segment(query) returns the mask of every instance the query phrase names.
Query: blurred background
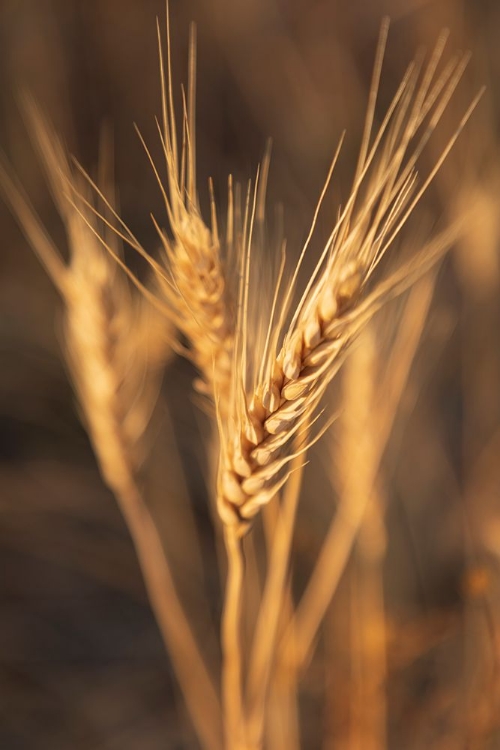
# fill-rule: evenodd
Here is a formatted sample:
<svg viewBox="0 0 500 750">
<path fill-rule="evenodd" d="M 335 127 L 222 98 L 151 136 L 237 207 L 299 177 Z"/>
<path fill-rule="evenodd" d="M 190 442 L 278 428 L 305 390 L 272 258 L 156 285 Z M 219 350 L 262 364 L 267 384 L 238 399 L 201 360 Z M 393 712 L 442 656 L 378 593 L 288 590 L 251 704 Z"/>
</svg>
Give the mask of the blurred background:
<svg viewBox="0 0 500 750">
<path fill-rule="evenodd" d="M 382 573 L 385 587 L 388 672 L 388 747 L 398 750 L 433 748 L 500 748 L 500 595 L 500 232 L 498 202 L 500 183 L 500 4 L 494 0 L 194 0 L 170 1 L 175 92 L 186 79 L 189 22 L 198 28 L 198 180 L 202 207 L 206 210 L 209 175 L 223 206 L 228 172 L 241 181 L 253 176 L 269 136 L 274 140 L 268 201 L 282 203 L 291 254 L 301 246 L 334 149 L 344 128 L 348 135 L 332 193 L 332 208 L 348 194 L 361 133 L 381 17 L 389 15 L 391 24 L 380 95 L 382 113 L 418 47 L 432 48 L 442 28 L 450 28 L 449 53 L 471 49 L 473 58 L 442 127 L 426 158 L 434 158 L 483 82 L 487 92 L 422 207 L 423 222 L 431 228 L 471 211 L 464 237 L 441 267 L 427 323 L 384 460 L 386 549 Z M 61 306 L 55 290 L 4 205 L 0 204 L 0 749 L 4 750 L 149 750 L 197 747 L 147 600 L 132 544 L 111 493 L 103 485 L 78 412 L 61 355 Z M 94 170 L 102 122 L 112 125 L 116 158 L 116 178 L 122 214 L 147 249 L 157 247 L 150 212 L 163 218 L 161 196 L 132 124 L 136 122 L 156 157 L 160 152 L 154 119 L 160 112 L 160 83 L 155 19 L 166 17 L 163 0 L 0 0 L 0 143 L 50 233 L 65 254 L 64 233 L 20 113 L 18 93 L 27 89 L 34 95 L 72 152 L 87 169 Z M 190 395 L 191 366 L 173 357 L 167 368 L 143 479 L 194 627 L 201 636 L 217 628 L 221 597 L 205 486 L 208 421 Z M 350 582 L 347 570 L 327 618 L 324 639 L 304 681 L 301 708 L 303 748 L 355 748 L 342 702 L 354 669 L 347 637 Z M 315 557 L 334 504 L 327 460 L 336 436 L 312 457 L 314 498 L 300 516 L 294 544 L 298 591 Z M 380 323 L 379 336 L 388 338 L 401 309 L 395 304 Z M 198 552 L 186 549 L 185 524 L 197 531 Z M 207 637 L 207 658 L 218 664 L 217 639 Z M 165 466 L 166 451 L 176 459 Z"/>
</svg>

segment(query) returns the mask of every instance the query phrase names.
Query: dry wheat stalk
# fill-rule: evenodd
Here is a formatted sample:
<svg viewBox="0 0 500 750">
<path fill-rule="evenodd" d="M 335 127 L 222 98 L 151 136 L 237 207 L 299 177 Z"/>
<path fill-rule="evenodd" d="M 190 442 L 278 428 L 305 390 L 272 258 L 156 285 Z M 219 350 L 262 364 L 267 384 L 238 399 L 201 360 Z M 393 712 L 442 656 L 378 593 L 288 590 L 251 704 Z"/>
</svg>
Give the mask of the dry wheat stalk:
<svg viewBox="0 0 500 750">
<path fill-rule="evenodd" d="M 26 110 L 57 208 L 65 225 L 70 253 L 69 265 L 65 264 L 20 188 L 4 164 L 0 164 L 0 186 L 25 235 L 49 273 L 65 302 L 65 351 L 80 406 L 104 479 L 116 496 L 134 542 L 152 607 L 175 669 L 196 729 L 205 747 L 217 750 L 220 746 L 220 709 L 218 699 L 179 599 L 157 528 L 139 489 L 137 473 L 140 464 L 145 432 L 156 398 L 159 372 L 157 356 L 166 350 L 156 340 L 151 348 L 145 348 L 144 342 L 150 342 L 151 330 L 157 331 L 145 302 L 135 305 L 125 279 L 97 237 L 104 231 L 104 241 L 119 258 L 116 234 L 110 226 L 104 229 L 97 224 L 97 212 L 92 209 L 92 195 L 86 195 L 86 185 L 74 175 L 61 144 L 52 134 L 34 104 L 27 100 Z"/>
<path fill-rule="evenodd" d="M 467 58 L 452 59 L 438 75 L 445 37 L 441 37 L 427 66 L 421 74 L 421 63 L 417 61 L 410 66 L 375 136 L 371 139 L 374 110 L 387 30 L 386 23 L 379 45 L 363 142 L 351 194 L 332 231 L 320 260 L 285 330 L 285 321 L 291 293 L 284 294 L 283 311 L 276 320 L 271 319 L 260 366 L 251 379 L 247 372 L 247 297 L 239 306 L 243 310 L 236 333 L 229 420 L 222 432 L 222 448 L 218 488 L 219 510 L 222 520 L 242 535 L 261 506 L 268 502 L 286 482 L 294 455 L 288 447 L 292 438 L 301 432 L 313 416 L 326 387 L 336 373 L 351 342 L 385 299 L 407 287 L 433 263 L 451 239 L 444 234 L 386 278 L 371 284 L 372 275 L 445 158 L 476 103 L 471 105 L 445 150 L 421 185 L 417 186 L 416 161 L 440 119 L 467 63 Z M 318 213 L 338 155 L 337 151 L 315 215 L 312 227 L 299 261 L 299 267 L 314 229 Z M 251 243 L 252 219 L 250 215 L 243 254 L 248 257 Z M 245 271 L 247 278 L 243 287 L 248 295 L 249 259 Z M 291 279 L 290 290 L 296 283 L 298 266 Z"/>
<path fill-rule="evenodd" d="M 332 481 L 338 484 L 339 504 L 356 518 L 359 508 L 365 508 L 358 534 L 355 563 L 351 571 L 350 597 L 353 614 L 350 627 L 353 688 L 350 692 L 351 715 L 350 738 L 352 744 L 371 750 L 384 750 L 386 746 L 386 659 L 385 646 L 386 636 L 383 571 L 386 543 L 386 535 L 383 504 L 383 480 L 379 467 L 380 455 L 378 421 L 381 390 L 379 384 L 382 362 L 375 318 L 365 329 L 347 360 L 343 375 L 343 409 L 336 467 Z"/>
</svg>

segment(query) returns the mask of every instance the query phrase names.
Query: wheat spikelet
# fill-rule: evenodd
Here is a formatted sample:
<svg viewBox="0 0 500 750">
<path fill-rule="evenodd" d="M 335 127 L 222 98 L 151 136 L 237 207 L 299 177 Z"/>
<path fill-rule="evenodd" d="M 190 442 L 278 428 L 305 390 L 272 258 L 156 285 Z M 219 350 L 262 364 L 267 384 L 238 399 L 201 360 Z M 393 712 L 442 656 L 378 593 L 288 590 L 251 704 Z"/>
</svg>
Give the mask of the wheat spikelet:
<svg viewBox="0 0 500 750">
<path fill-rule="evenodd" d="M 285 295 L 282 315 L 271 323 L 259 371 L 251 384 L 245 371 L 246 323 L 243 319 L 237 334 L 236 351 L 229 422 L 223 433 L 221 463 L 218 488 L 219 510 L 223 522 L 236 528 L 238 534 L 243 534 L 260 507 L 274 496 L 287 479 L 294 456 L 288 449 L 291 439 L 302 431 L 313 416 L 326 387 L 336 373 L 351 342 L 384 299 L 408 286 L 429 267 L 451 239 L 443 234 L 393 273 L 380 281 L 370 284 L 374 272 L 443 161 L 475 105 L 471 105 L 444 152 L 421 186 L 417 186 L 416 161 L 440 119 L 467 63 L 467 58 L 453 59 L 438 76 L 436 70 L 443 51 L 445 36 L 441 37 L 425 71 L 417 61 L 410 66 L 370 146 L 375 102 L 387 30 L 385 24 L 378 52 L 364 136 L 351 194 L 332 231 L 319 262 L 287 327 L 284 322 L 291 293 Z M 300 266 L 317 218 L 318 206 L 311 231 L 299 261 Z M 337 156 L 337 151 L 320 203 L 326 191 Z M 292 278 L 291 289 L 297 280 L 298 267 Z"/>
</svg>

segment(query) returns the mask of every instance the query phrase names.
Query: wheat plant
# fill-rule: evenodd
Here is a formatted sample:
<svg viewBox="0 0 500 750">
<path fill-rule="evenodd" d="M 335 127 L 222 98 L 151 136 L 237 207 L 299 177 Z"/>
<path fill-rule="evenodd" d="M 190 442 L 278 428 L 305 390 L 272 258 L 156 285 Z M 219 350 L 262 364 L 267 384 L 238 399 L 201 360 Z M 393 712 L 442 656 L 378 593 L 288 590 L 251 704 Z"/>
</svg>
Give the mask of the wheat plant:
<svg viewBox="0 0 500 750">
<path fill-rule="evenodd" d="M 65 265 L 57 249 L 49 238 L 30 204 L 4 163 L 0 168 L 0 182 L 6 198 L 33 248 L 46 268 L 62 297 L 65 308 L 64 351 L 84 422 L 90 436 L 103 478 L 116 497 L 133 539 L 152 606 L 166 645 L 171 654 L 193 718 L 208 747 L 217 748 L 219 733 L 215 719 L 218 700 L 177 594 L 169 565 L 155 522 L 142 496 L 139 468 L 145 447 L 145 434 L 158 391 L 160 371 L 158 357 L 164 362 L 169 353 L 170 329 L 164 325 L 159 342 L 148 344 L 152 332 L 158 332 L 154 317 L 157 313 L 143 298 L 134 299 L 123 275 L 95 236 L 100 230 L 117 258 L 121 253 L 114 234 L 107 226 L 98 231 L 87 184 L 75 176 L 62 146 L 30 99 L 25 102 L 25 109 L 55 202 L 65 226 L 70 253 L 69 265 Z M 110 156 L 104 145 L 101 157 L 103 190 L 110 191 L 110 175 L 105 172 Z"/>
<path fill-rule="evenodd" d="M 420 165 L 424 151 L 445 113 L 467 65 L 467 55 L 443 61 L 446 34 L 441 35 L 426 64 L 422 55 L 409 65 L 384 115 L 378 120 L 378 96 L 389 22 L 382 23 L 362 140 L 349 194 L 332 219 L 327 197 L 341 151 L 342 137 L 332 161 L 304 244 L 298 253 L 276 246 L 274 259 L 262 247 L 269 155 L 244 193 L 229 177 L 227 207 L 217 206 L 212 185 L 209 190 L 210 222 L 202 217 L 197 183 L 195 114 L 196 42 L 192 26 L 189 55 L 189 80 L 181 117 L 176 116 L 168 18 L 166 56 L 158 24 L 162 112 L 157 128 L 165 165 L 157 164 L 144 138 L 139 134 L 161 192 L 165 210 L 164 219 L 152 218 L 161 247 L 158 257 L 150 253 L 122 219 L 104 158 L 98 179 L 70 159 L 33 102 L 26 97 L 23 107 L 55 202 L 66 229 L 70 258 L 65 264 L 4 159 L 0 172 L 0 186 L 26 237 L 51 276 L 64 302 L 64 351 L 82 415 L 105 482 L 115 494 L 134 541 L 150 600 L 201 745 L 212 750 L 249 750 L 299 746 L 298 684 L 356 541 L 363 571 L 356 600 L 362 618 L 378 620 L 377 643 L 363 629 L 358 633 L 367 672 L 360 693 L 374 705 L 370 721 L 358 729 L 359 746 L 381 750 L 386 746 L 384 603 L 381 585 L 385 540 L 380 465 L 428 311 L 435 281 L 435 266 L 460 233 L 456 223 L 423 239 L 413 237 L 406 226 L 477 105 L 478 95 L 455 124 L 445 146 L 426 172 Z M 225 544 L 220 676 L 211 674 L 176 590 L 167 554 L 141 487 L 141 459 L 147 447 L 146 432 L 159 387 L 158 351 L 164 359 L 173 349 L 190 359 L 198 371 L 197 390 L 205 395 L 217 434 L 217 480 L 208 493 L 215 498 L 215 533 Z M 327 392 L 354 344 L 356 348 L 345 376 L 343 440 L 335 476 L 341 504 L 300 599 L 289 582 L 293 542 L 307 452 L 332 425 L 334 415 Z M 416 285 L 404 308 L 383 384 L 378 383 L 375 314 L 390 301 Z M 125 242 L 149 264 L 155 284 L 145 284 L 126 266 L 121 246 Z M 306 283 L 302 281 L 320 223 L 327 216 L 330 230 Z M 267 289 L 257 282 L 263 263 L 276 281 Z M 150 339 L 160 315 L 163 329 L 161 343 Z M 247 611 L 251 593 L 256 611 Z M 225 232 L 217 230 L 225 213 Z"/>
</svg>

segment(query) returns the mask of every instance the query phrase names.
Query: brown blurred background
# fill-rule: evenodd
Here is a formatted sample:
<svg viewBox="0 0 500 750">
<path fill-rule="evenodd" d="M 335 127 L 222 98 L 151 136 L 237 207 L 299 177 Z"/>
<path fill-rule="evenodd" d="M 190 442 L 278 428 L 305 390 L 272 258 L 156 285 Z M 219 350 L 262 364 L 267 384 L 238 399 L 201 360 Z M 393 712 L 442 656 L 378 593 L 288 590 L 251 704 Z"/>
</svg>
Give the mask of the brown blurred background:
<svg viewBox="0 0 500 750">
<path fill-rule="evenodd" d="M 336 199 L 346 196 L 361 132 L 379 26 L 384 14 L 392 19 L 381 93 L 381 104 L 387 104 L 417 46 L 431 47 L 443 27 L 451 28 L 450 50 L 471 49 L 474 55 L 444 129 L 446 136 L 483 81 L 489 88 L 449 165 L 434 188 L 426 215 L 429 226 L 477 200 L 477 224 L 471 224 L 468 241 L 445 265 L 409 401 L 410 407 L 392 448 L 390 542 L 386 568 L 389 602 L 399 623 L 427 619 L 431 645 L 419 655 L 411 676 L 393 682 L 394 717 L 389 744 L 395 750 L 428 748 L 454 705 L 453 686 L 464 692 L 474 683 L 476 650 L 484 648 L 491 664 L 500 638 L 485 627 L 483 591 L 498 605 L 500 416 L 498 239 L 500 62 L 500 4 L 495 0 L 204 0 L 170 1 L 175 88 L 185 79 L 189 21 L 198 26 L 198 111 L 199 187 L 203 207 L 207 205 L 205 185 L 210 174 L 223 203 L 228 172 L 243 180 L 253 175 L 269 135 L 274 139 L 269 201 L 284 203 L 286 232 L 292 251 L 300 245 L 337 140 L 345 127 L 349 130 L 334 192 Z M 131 543 L 111 494 L 103 487 L 60 356 L 60 304 L 55 291 L 5 207 L 0 205 L 1 238 L 0 273 L 0 750 L 148 750 L 196 747 L 147 601 Z M 19 112 L 18 93 L 26 88 L 35 96 L 84 167 L 94 168 L 102 122 L 112 123 L 115 144 L 117 181 L 122 214 L 146 247 L 156 247 L 150 212 L 162 217 L 161 197 L 132 124 L 136 121 L 156 156 L 160 151 L 153 117 L 161 111 L 155 18 L 166 16 L 163 0 L 0 0 L 0 143 L 53 237 L 64 247 L 64 235 Z M 196 619 L 196 586 L 176 535 L 175 506 L 189 493 L 202 538 L 210 616 L 216 624 L 220 606 L 213 541 L 206 508 L 202 443 L 208 426 L 189 397 L 190 366 L 174 360 L 165 377 L 163 399 L 170 404 L 174 438 L 161 403 L 146 483 L 179 576 L 179 585 Z M 313 674 L 304 711 L 304 748 L 342 746 L 328 743 L 328 722 L 318 701 Z M 297 535 L 297 555 L 314 555 L 322 520 L 305 518 Z M 162 454 L 174 440 L 179 472 L 187 475 L 187 487 L 163 467 Z M 471 605 L 467 587 L 471 570 L 487 582 Z M 499 730 L 488 728 L 477 747 L 500 748 Z M 449 728 L 450 748 L 469 747 Z M 171 498 L 172 515 L 161 514 L 165 495 Z"/>
</svg>

